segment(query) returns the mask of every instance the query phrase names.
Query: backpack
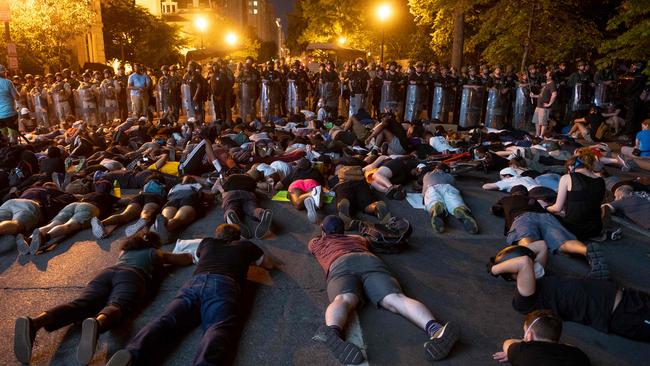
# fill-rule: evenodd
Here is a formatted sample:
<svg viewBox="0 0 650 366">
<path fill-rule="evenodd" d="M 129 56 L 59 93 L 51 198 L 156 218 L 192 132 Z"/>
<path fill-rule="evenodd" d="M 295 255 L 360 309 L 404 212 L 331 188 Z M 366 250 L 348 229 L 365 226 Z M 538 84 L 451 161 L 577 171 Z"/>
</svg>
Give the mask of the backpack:
<svg viewBox="0 0 650 366">
<path fill-rule="evenodd" d="M 595 140 L 601 141 L 610 138 L 610 129 L 608 125 L 604 122 L 602 122 L 598 128 L 594 136 L 593 136 Z"/>
<path fill-rule="evenodd" d="M 155 194 L 164 198 L 166 194 L 165 185 L 160 183 L 159 181 L 152 179 L 143 186 L 143 192 L 146 193 Z"/>
<path fill-rule="evenodd" d="M 338 174 L 339 182 L 360 181 L 366 180 L 361 167 L 359 166 L 344 166 L 339 169 Z"/>
<path fill-rule="evenodd" d="M 412 228 L 409 222 L 403 218 L 392 217 L 386 224 L 372 223 L 364 222 L 360 223 L 359 231 L 360 235 L 368 239 L 370 243 L 370 250 L 375 253 L 392 254 L 401 252 L 407 248 L 408 244 L 408 239 L 412 233 Z"/>
</svg>

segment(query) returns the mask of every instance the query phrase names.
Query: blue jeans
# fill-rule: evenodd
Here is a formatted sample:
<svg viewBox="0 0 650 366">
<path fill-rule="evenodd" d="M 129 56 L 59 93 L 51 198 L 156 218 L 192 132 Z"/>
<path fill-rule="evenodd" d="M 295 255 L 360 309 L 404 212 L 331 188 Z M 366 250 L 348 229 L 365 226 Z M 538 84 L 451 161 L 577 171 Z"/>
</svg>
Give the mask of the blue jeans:
<svg viewBox="0 0 650 366">
<path fill-rule="evenodd" d="M 228 357 L 228 351 L 234 348 L 235 334 L 237 322 L 236 316 L 239 303 L 240 291 L 238 283 L 230 277 L 216 274 L 201 274 L 193 277 L 185 283 L 160 317 L 150 322 L 129 342 L 127 349 L 133 356 L 135 365 L 142 365 L 146 364 L 155 365 L 160 364 L 158 357 L 160 350 L 168 349 L 167 345 L 170 340 L 176 339 L 179 334 L 185 333 L 200 323 L 204 333 L 194 360 L 193 365 L 223 365 L 227 363 Z"/>
</svg>

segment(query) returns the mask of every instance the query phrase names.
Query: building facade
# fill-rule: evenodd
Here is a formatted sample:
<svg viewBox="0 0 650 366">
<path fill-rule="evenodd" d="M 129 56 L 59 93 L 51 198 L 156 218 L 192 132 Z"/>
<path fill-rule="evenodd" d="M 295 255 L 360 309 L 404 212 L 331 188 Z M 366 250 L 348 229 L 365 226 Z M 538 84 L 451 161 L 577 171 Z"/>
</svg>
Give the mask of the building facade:
<svg viewBox="0 0 650 366">
<path fill-rule="evenodd" d="M 106 64 L 106 59 L 104 45 L 102 16 L 101 13 L 101 0 L 93 0 L 92 5 L 95 15 L 93 22 L 88 32 L 70 41 L 69 46 L 71 53 L 71 65 L 77 65 L 81 68 L 87 63 L 95 63 Z"/>
</svg>

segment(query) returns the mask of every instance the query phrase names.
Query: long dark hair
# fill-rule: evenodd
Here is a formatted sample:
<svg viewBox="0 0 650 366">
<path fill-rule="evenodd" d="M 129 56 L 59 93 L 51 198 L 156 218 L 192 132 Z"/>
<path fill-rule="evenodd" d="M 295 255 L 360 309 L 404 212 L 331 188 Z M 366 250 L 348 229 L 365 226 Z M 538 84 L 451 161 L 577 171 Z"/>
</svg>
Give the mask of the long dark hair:
<svg viewBox="0 0 650 366">
<path fill-rule="evenodd" d="M 160 238 L 158 234 L 153 232 L 149 232 L 145 233 L 140 233 L 136 235 L 131 237 L 127 237 L 120 240 L 120 249 L 124 251 L 137 250 L 152 248 L 157 249 L 161 247 L 161 243 Z"/>
</svg>

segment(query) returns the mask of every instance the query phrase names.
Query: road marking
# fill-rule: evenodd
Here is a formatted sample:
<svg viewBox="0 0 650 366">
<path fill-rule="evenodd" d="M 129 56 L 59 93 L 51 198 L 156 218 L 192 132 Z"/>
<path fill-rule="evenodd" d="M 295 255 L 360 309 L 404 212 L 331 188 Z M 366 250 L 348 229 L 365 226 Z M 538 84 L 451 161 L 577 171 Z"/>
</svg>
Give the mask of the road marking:
<svg viewBox="0 0 650 366">
<path fill-rule="evenodd" d="M 366 359 L 366 360 L 359 365 L 365 366 L 370 366 L 367 360 L 366 347 L 361 326 L 359 320 L 359 318 L 356 311 L 351 314 L 348 324 L 348 328 L 346 341 L 350 342 L 358 346 Z"/>
</svg>

